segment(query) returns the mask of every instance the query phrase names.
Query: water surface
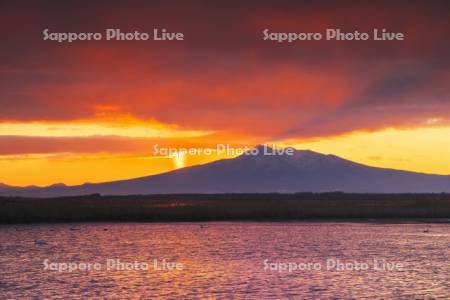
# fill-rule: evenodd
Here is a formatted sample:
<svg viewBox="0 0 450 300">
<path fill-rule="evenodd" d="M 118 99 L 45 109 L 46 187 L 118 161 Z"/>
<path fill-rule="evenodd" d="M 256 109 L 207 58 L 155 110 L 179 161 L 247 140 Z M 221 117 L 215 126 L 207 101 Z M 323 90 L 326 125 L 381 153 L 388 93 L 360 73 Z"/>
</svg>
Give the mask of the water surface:
<svg viewBox="0 0 450 300">
<path fill-rule="evenodd" d="M 392 299 L 437 298 L 448 299 L 450 295 L 450 226 L 445 224 L 379 224 L 357 223 L 312 223 L 298 222 L 284 223 L 218 222 L 212 223 L 93 223 L 0 226 L 0 299 L 60 298 L 64 299 L 87 298 L 129 299 L 150 298 L 197 298 L 293 299 L 318 298 L 322 299 L 377 298 Z M 85 263 L 97 264 L 98 269 L 59 272 L 45 268 L 45 261 L 61 267 L 68 263 L 79 265 Z M 370 269 L 360 270 L 346 270 L 327 269 L 327 259 L 353 265 L 366 263 Z M 124 270 L 108 268 L 106 259 L 139 264 L 140 268 Z M 303 268 L 308 262 L 322 269 L 283 270 L 279 268 L 284 263 L 295 263 Z M 394 270 L 374 269 L 374 259 L 403 266 Z M 169 267 L 161 271 L 164 260 Z M 181 269 L 172 268 L 176 262 Z M 35 244 L 38 239 L 44 244 Z"/>
</svg>

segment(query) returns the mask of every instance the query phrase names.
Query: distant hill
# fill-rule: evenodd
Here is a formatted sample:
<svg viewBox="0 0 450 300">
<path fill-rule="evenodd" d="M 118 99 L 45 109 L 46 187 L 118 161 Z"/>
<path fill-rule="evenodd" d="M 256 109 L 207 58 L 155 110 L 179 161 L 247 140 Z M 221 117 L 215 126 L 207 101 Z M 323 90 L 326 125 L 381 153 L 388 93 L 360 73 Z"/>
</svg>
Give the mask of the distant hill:
<svg viewBox="0 0 450 300">
<path fill-rule="evenodd" d="M 13 187 L 11 186 L 9 186 L 5 184 L 1 183 L 0 184 L 0 190 L 5 189 L 9 189 Z"/>
<path fill-rule="evenodd" d="M 94 184 L 85 184 L 77 186 L 54 185 L 42 188 L 31 187 L 25 188 L 0 187 L 0 195 L 9 196 L 48 197 L 92 194 L 96 193 L 108 195 L 154 194 L 195 193 L 265 193 L 278 192 L 283 193 L 306 192 L 320 192 L 339 191 L 353 193 L 431 193 L 450 192 L 450 176 L 436 175 L 365 166 L 333 155 L 326 155 L 307 150 L 295 150 L 292 155 L 263 155 L 264 146 L 258 146 L 259 155 L 251 155 L 245 154 L 233 159 L 220 160 L 206 164 L 189 167 L 162 174 L 126 180 Z M 272 152 L 269 147 L 266 152 Z"/>
</svg>

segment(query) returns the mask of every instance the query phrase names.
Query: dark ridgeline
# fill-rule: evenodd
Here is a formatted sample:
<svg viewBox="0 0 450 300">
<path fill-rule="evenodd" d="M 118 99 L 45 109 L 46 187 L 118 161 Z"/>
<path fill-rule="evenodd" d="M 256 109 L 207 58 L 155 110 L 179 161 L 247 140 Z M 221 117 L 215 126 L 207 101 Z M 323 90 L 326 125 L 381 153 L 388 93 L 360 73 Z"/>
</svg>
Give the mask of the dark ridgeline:
<svg viewBox="0 0 450 300">
<path fill-rule="evenodd" d="M 210 194 L 145 195 L 113 196 L 90 195 L 74 197 L 48 198 L 28 198 L 0 197 L 0 223 L 53 222 L 117 221 L 201 221 L 224 220 L 294 220 L 317 219 L 367 220 L 369 218 L 375 218 L 387 220 L 398 219 L 429 219 L 433 222 L 450 222 L 450 194 L 348 194 L 336 192 L 332 193 L 264 194 Z"/>
<path fill-rule="evenodd" d="M 72 196 L 98 193 L 105 195 L 201 193 L 276 193 L 321 192 L 340 191 L 348 193 L 433 193 L 450 192 L 450 176 L 435 175 L 372 167 L 367 166 L 346 160 L 333 155 L 325 155 L 306 150 L 296 150 L 293 155 L 263 155 L 264 146 L 258 146 L 260 155 L 243 155 L 233 159 L 221 160 L 202 165 L 189 167 L 158 175 L 126 180 L 104 183 L 75 186 L 56 185 L 44 188 L 16 188 L 0 187 L 0 196 L 47 197 Z M 268 147 L 267 152 L 273 151 Z"/>
</svg>

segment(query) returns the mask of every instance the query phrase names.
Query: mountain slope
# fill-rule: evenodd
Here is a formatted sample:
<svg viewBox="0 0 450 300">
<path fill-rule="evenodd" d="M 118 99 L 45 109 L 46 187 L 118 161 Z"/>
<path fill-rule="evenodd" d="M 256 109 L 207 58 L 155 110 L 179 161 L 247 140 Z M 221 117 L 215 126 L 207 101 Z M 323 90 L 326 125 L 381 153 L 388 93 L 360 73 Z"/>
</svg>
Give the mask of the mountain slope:
<svg viewBox="0 0 450 300">
<path fill-rule="evenodd" d="M 72 187 L 61 185 L 56 185 L 44 188 L 22 188 L 0 189 L 0 195 L 9 195 L 45 197 L 99 193 L 115 195 L 173 193 L 230 193 L 303 192 L 320 192 L 335 191 L 369 193 L 409 193 L 450 192 L 450 176 L 434 175 L 387 169 L 371 167 L 349 161 L 333 155 L 325 155 L 306 150 L 296 150 L 293 155 L 261 155 L 263 148 L 259 147 L 260 155 L 243 155 L 233 159 L 221 160 L 202 165 L 185 168 L 162 174 L 133 179 L 96 184 L 86 184 Z"/>
</svg>

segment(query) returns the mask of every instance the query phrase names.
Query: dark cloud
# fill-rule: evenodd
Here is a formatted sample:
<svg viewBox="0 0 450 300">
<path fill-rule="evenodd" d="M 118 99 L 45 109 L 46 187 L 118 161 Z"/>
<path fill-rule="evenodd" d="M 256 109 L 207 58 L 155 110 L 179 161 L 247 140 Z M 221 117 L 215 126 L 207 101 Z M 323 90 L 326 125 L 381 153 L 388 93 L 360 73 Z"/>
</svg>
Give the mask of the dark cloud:
<svg viewBox="0 0 450 300">
<path fill-rule="evenodd" d="M 274 137 L 289 137 L 337 134 L 355 130 L 374 130 L 386 127 L 422 125 L 428 118 L 450 119 L 450 56 L 450 12 L 449 1 L 241 1 L 129 1 L 125 3 L 105 1 L 10 1 L 2 2 L 0 12 L 2 44 L 0 51 L 0 120 L 67 120 L 97 118 L 99 107 L 107 105 L 117 107 L 119 112 L 143 119 L 151 118 L 185 127 L 219 130 Z M 328 42 L 323 41 L 280 44 L 262 41 L 262 30 L 267 27 L 274 31 L 323 31 L 328 27 L 351 31 L 370 31 L 374 28 L 385 28 L 406 33 L 406 40 L 402 42 Z M 186 42 L 80 42 L 61 44 L 42 40 L 42 29 L 60 32 L 102 31 L 106 28 L 120 28 L 124 30 L 152 31 L 153 26 L 186 33 Z"/>
</svg>

